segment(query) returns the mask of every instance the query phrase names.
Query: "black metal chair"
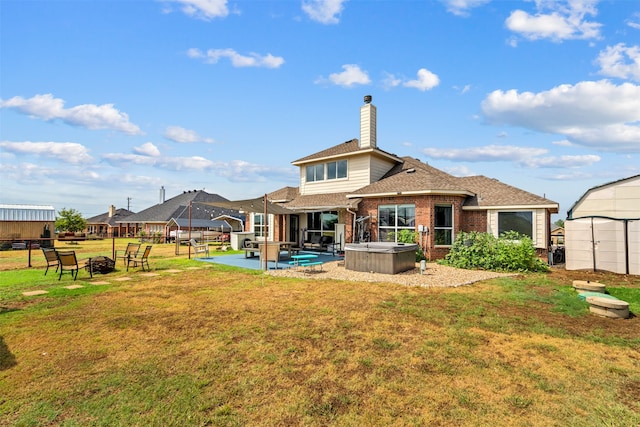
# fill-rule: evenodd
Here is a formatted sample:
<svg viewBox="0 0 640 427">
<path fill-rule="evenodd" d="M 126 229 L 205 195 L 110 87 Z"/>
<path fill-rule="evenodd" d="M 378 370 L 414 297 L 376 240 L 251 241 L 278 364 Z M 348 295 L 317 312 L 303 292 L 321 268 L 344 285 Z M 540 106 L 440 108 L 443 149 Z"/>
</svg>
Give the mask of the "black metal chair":
<svg viewBox="0 0 640 427">
<path fill-rule="evenodd" d="M 127 272 L 131 263 L 135 269 L 139 264 L 143 271 L 145 271 L 145 263 L 149 272 L 150 270 L 148 259 L 152 246 L 147 246 L 143 252 L 140 256 L 133 256 L 128 258 L 126 262 L 127 266 Z"/>
<path fill-rule="evenodd" d="M 51 267 L 55 266 L 56 268 L 56 272 L 58 271 L 60 264 L 60 262 L 57 255 L 57 251 L 55 249 L 51 248 L 42 248 L 43 253 L 45 257 L 47 264 L 46 270 L 45 271 L 45 275 L 47 275 L 49 267 Z"/>
<path fill-rule="evenodd" d="M 141 245 L 138 243 L 128 243 L 127 246 L 122 255 L 118 255 L 118 251 L 116 251 L 115 258 L 116 262 L 118 258 L 122 258 L 125 265 L 129 262 L 127 260 L 133 257 L 136 257 L 140 249 Z"/>
<path fill-rule="evenodd" d="M 79 268 L 76 256 L 75 251 L 56 251 L 59 264 L 60 271 L 59 280 L 61 279 L 62 275 L 65 271 L 69 271 L 75 281 L 78 274 Z"/>
</svg>

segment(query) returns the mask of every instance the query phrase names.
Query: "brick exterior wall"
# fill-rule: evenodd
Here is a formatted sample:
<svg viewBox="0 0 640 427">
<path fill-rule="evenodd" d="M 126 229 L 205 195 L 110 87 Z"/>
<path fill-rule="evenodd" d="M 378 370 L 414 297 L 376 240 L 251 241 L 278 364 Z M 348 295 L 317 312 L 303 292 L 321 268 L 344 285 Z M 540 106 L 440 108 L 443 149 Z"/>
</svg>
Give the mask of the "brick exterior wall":
<svg viewBox="0 0 640 427">
<path fill-rule="evenodd" d="M 378 241 L 377 225 L 378 205 L 412 204 L 416 205 L 416 231 L 418 225 L 428 226 L 430 231 L 423 249 L 428 260 L 442 259 L 449 251 L 449 246 L 434 246 L 434 218 L 433 213 L 436 205 L 453 205 L 453 223 L 454 235 L 461 231 L 480 231 L 485 232 L 487 227 L 486 216 L 486 211 L 462 211 L 463 197 L 456 196 L 435 195 L 431 196 L 400 196 L 371 199 L 363 199 L 359 206 L 358 216 L 370 216 L 376 220 L 371 222 L 371 241 Z"/>
</svg>

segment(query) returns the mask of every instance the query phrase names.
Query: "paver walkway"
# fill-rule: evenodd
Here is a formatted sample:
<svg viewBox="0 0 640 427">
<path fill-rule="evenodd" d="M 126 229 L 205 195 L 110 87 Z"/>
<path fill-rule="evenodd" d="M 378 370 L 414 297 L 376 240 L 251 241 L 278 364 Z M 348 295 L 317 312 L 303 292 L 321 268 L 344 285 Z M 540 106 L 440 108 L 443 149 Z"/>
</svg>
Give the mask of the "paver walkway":
<svg viewBox="0 0 640 427">
<path fill-rule="evenodd" d="M 162 273 L 168 273 L 173 274 L 178 273 L 184 271 L 179 269 L 169 269 L 167 270 L 163 270 L 159 273 L 151 272 L 141 273 L 136 276 L 143 277 L 153 277 L 158 276 Z M 34 290 L 32 291 L 26 291 L 22 293 L 25 296 L 32 296 L 43 295 L 49 293 L 45 290 Z M 133 277 L 123 276 L 124 277 L 115 278 L 111 280 L 118 282 L 122 282 L 126 281 L 133 280 Z M 76 284 L 64 286 L 64 288 L 71 290 L 85 287 L 83 285 Z M 87 282 L 91 285 L 107 285 L 112 282 L 102 280 L 104 281 Z M 202 267 L 188 267 L 187 270 L 193 270 L 202 269 Z"/>
</svg>

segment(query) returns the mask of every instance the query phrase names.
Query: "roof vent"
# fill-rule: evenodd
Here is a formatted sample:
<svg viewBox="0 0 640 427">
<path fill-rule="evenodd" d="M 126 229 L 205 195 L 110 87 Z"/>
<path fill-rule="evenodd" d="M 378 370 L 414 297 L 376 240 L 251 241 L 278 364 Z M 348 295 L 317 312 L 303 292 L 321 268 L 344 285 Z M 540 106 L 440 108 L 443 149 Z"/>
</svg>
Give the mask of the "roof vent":
<svg viewBox="0 0 640 427">
<path fill-rule="evenodd" d="M 365 95 L 364 97 L 364 101 L 367 105 L 368 104 L 372 102 L 372 96 L 370 95 Z"/>
<path fill-rule="evenodd" d="M 406 172 L 407 173 L 415 173 L 416 171 L 416 169 L 414 168 L 409 168 L 411 169 L 407 169 Z"/>
</svg>

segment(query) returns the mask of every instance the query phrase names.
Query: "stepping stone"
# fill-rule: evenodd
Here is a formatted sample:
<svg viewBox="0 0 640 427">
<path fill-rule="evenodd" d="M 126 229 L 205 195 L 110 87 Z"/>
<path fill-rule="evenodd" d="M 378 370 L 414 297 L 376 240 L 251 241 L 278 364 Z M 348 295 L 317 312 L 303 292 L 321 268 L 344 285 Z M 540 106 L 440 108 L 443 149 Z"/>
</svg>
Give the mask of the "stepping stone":
<svg viewBox="0 0 640 427">
<path fill-rule="evenodd" d="M 130 277 L 119 277 L 121 278 L 116 278 L 113 280 L 118 281 L 128 281 L 133 279 Z"/>
<path fill-rule="evenodd" d="M 160 274 L 156 273 L 141 273 L 140 276 L 147 277 L 152 277 L 157 276 Z"/>
<path fill-rule="evenodd" d="M 176 269 L 167 269 L 169 270 L 164 270 L 164 272 L 169 273 L 175 273 L 182 272 L 182 270 Z"/>
<path fill-rule="evenodd" d="M 38 290 L 34 291 L 31 291 L 23 292 L 23 295 L 28 296 L 33 296 L 38 295 L 47 294 L 48 292 L 44 290 Z"/>
<path fill-rule="evenodd" d="M 92 285 L 107 285 L 111 282 L 105 281 L 98 281 L 94 282 L 91 282 Z"/>
<path fill-rule="evenodd" d="M 597 296 L 589 296 L 586 300 L 590 305 L 590 312 L 597 315 L 604 317 L 618 319 L 625 319 L 629 317 L 629 304 L 623 300 L 604 298 Z"/>
<path fill-rule="evenodd" d="M 573 287 L 578 291 L 585 291 L 594 292 L 605 293 L 606 287 L 605 285 L 597 282 L 593 282 L 580 280 L 573 280 Z"/>
<path fill-rule="evenodd" d="M 81 285 L 68 285 L 70 286 L 66 286 L 63 288 L 70 289 L 77 289 L 85 287 Z"/>
</svg>

